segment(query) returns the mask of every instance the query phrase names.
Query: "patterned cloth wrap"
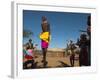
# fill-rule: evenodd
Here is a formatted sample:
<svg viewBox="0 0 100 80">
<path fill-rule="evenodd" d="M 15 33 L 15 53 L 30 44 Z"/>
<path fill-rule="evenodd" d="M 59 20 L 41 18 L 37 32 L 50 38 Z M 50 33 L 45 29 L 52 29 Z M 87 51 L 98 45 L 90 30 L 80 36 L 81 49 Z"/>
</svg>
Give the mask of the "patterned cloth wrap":
<svg viewBox="0 0 100 80">
<path fill-rule="evenodd" d="M 25 56 L 26 59 L 33 59 L 33 50 L 31 49 L 27 50 L 23 50 L 23 52 Z"/>
</svg>

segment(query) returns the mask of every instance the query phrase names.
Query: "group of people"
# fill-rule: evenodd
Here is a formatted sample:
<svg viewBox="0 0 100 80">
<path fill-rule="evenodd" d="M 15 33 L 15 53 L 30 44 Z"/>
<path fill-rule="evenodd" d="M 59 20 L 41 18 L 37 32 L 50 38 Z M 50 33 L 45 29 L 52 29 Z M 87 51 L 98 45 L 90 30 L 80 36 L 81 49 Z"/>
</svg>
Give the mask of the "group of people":
<svg viewBox="0 0 100 80">
<path fill-rule="evenodd" d="M 44 16 L 43 15 L 42 20 L 41 26 L 42 30 L 39 36 L 41 40 L 41 46 L 42 50 L 43 58 L 41 62 L 43 63 L 43 67 L 45 68 L 47 64 L 46 57 L 47 49 L 49 45 L 50 39 L 50 24 L 48 22 L 46 17 Z M 23 64 L 23 67 L 24 69 L 28 68 L 28 66 L 27 68 L 28 64 L 31 64 L 31 67 L 30 68 L 34 68 L 34 57 L 35 57 L 34 53 L 34 49 L 31 38 L 29 41 L 25 46 L 23 50 L 23 54 L 24 52 L 23 56 L 25 57 L 22 57 L 26 60 Z"/>
<path fill-rule="evenodd" d="M 80 37 L 80 41 L 79 39 L 78 44 L 79 45 L 81 50 L 80 49 L 80 54 L 79 58 L 80 66 L 85 65 L 86 66 L 90 66 L 91 64 L 91 16 L 88 16 L 87 21 L 87 29 L 86 34 L 82 34 Z"/>
<path fill-rule="evenodd" d="M 87 21 L 87 31 L 80 31 L 82 32 L 86 32 L 80 35 L 80 40 L 79 38 L 76 44 L 73 43 L 73 41 L 70 41 L 70 49 L 72 54 L 70 56 L 70 62 L 71 66 L 74 66 L 75 56 L 75 51 L 74 53 L 75 45 L 78 45 L 80 49 L 79 56 L 79 66 L 90 66 L 91 64 L 91 16 L 88 16 Z"/>
<path fill-rule="evenodd" d="M 79 61 L 79 65 L 82 66 L 82 65 L 89 66 L 91 65 L 91 62 L 90 55 L 91 57 L 90 53 L 90 49 L 91 35 L 91 28 L 90 30 L 91 24 L 91 16 L 88 16 L 87 23 L 87 27 L 88 25 L 86 33 L 88 34 L 83 34 L 81 35 L 79 40 L 78 40 L 77 44 L 80 48 Z M 43 57 L 42 61 L 41 61 L 43 64 L 44 69 L 47 65 L 46 57 L 47 51 L 49 45 L 50 39 L 50 26 L 49 22 L 48 22 L 46 17 L 44 15 L 42 18 L 41 28 L 42 30 L 39 36 L 41 40 L 41 46 Z M 33 60 L 34 56 L 34 53 L 33 55 L 34 51 L 33 45 L 32 42 L 31 44 L 32 40 L 29 40 L 29 43 L 27 43 L 26 47 L 23 52 L 24 52 L 24 56 L 27 60 L 28 58 L 28 61 L 24 63 L 24 68 L 28 68 L 26 67 L 27 63 L 32 63 L 32 68 L 34 65 L 34 58 Z M 71 53 L 70 60 L 71 66 L 74 66 L 74 61 L 75 55 L 73 49 L 74 51 L 75 46 L 73 45 L 73 41 L 70 41 L 71 49 L 72 55 Z M 88 35 L 88 39 L 87 37 Z"/>
<path fill-rule="evenodd" d="M 88 16 L 87 19 L 87 30 L 82 32 L 86 32 L 80 35 L 80 39 L 78 41 L 76 45 L 78 45 L 80 49 L 79 58 L 79 65 L 82 66 L 90 66 L 91 64 L 91 52 L 90 54 L 91 49 L 90 51 L 91 47 L 90 48 L 91 45 L 91 16 Z M 47 48 L 48 48 L 50 40 L 50 24 L 48 22 L 46 17 L 44 16 L 42 17 L 42 21 L 41 28 L 42 26 L 42 31 L 40 35 L 41 42 L 41 46 L 43 55 L 43 61 L 42 59 L 43 65 L 45 68 L 47 63 L 46 58 Z M 73 45 L 73 41 L 70 41 L 70 47 L 72 54 L 71 53 L 70 60 L 71 66 L 74 66 L 74 61 L 75 57 L 74 50 L 76 48 L 74 44 Z"/>
</svg>

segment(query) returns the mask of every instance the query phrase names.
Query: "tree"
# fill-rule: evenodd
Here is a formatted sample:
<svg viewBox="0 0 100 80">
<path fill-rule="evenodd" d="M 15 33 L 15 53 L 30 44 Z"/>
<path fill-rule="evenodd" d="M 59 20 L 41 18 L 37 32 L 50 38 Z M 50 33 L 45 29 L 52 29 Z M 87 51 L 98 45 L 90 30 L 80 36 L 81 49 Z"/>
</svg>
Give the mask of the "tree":
<svg viewBox="0 0 100 80">
<path fill-rule="evenodd" d="M 24 28 L 23 32 L 23 36 L 24 38 L 28 38 L 33 35 L 33 32 L 29 30 L 25 30 Z"/>
</svg>

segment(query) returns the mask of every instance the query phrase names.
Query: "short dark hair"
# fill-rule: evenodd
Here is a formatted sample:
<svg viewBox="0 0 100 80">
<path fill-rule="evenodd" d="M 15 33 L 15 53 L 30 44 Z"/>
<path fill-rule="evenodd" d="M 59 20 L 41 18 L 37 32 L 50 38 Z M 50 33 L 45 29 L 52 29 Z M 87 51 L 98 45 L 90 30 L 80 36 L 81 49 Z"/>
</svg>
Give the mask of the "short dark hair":
<svg viewBox="0 0 100 80">
<path fill-rule="evenodd" d="M 29 42 L 33 41 L 31 40 L 33 39 L 29 39 Z"/>
<path fill-rule="evenodd" d="M 46 16 L 42 16 L 42 20 L 44 21 L 47 20 Z"/>
</svg>

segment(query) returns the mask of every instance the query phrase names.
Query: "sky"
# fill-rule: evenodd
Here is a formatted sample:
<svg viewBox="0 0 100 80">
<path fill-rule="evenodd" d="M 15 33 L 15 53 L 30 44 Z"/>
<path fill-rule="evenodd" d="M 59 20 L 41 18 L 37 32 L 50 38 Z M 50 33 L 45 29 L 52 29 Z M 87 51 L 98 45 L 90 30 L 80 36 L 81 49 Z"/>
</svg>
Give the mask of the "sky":
<svg viewBox="0 0 100 80">
<path fill-rule="evenodd" d="M 51 33 L 51 39 L 50 43 L 49 48 L 65 48 L 67 43 L 67 40 L 74 40 L 72 41 L 76 42 L 80 35 L 80 31 L 78 30 L 86 30 L 87 28 L 87 16 L 91 15 L 88 13 L 79 13 L 63 12 L 55 12 L 41 11 L 27 10 L 23 10 L 23 29 L 32 31 L 33 32 L 33 36 L 32 34 L 29 38 L 23 38 L 23 44 L 27 43 L 30 37 L 32 39 L 34 44 L 38 44 L 38 47 L 40 50 L 41 46 L 41 41 L 39 37 L 39 35 L 41 32 L 42 31 L 41 26 L 41 20 L 42 22 L 41 18 L 42 16 L 46 16 L 48 21 L 50 25 Z"/>
</svg>

